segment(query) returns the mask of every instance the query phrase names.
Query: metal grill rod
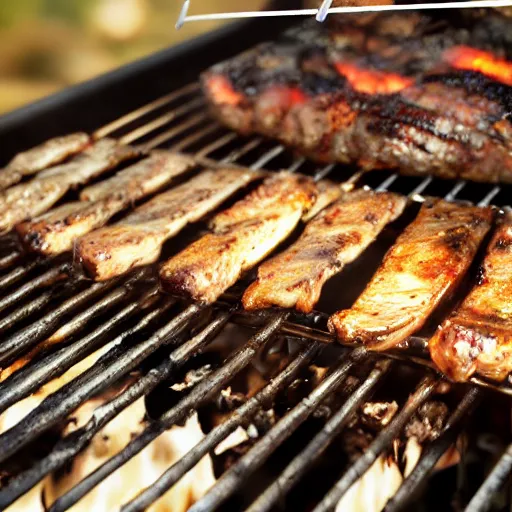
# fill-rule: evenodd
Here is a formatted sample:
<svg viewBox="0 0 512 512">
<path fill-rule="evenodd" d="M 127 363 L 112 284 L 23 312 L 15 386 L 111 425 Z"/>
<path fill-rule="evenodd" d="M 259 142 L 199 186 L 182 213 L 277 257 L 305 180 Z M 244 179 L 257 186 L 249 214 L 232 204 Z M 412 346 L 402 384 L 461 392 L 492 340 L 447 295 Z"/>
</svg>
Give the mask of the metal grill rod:
<svg viewBox="0 0 512 512">
<path fill-rule="evenodd" d="M 95 283 L 89 288 L 79 293 L 73 297 L 67 300 L 56 309 L 45 315 L 45 316 L 10 336 L 0 344 L 0 365 L 6 364 L 14 357 L 20 354 L 25 350 L 32 347 L 52 332 L 59 325 L 59 321 L 68 314 L 82 307 L 91 299 L 108 290 L 116 284 L 117 280 L 113 282 Z"/>
<path fill-rule="evenodd" d="M 22 266 L 17 267 L 7 274 L 0 278 L 0 291 L 14 284 L 24 277 L 29 274 L 30 271 L 39 266 L 44 264 L 43 260 L 33 260 L 27 264 Z"/>
<path fill-rule="evenodd" d="M 126 125 L 171 102 L 187 94 L 197 92 L 200 87 L 199 83 L 193 82 L 180 89 L 151 102 L 111 122 L 94 132 L 93 137 L 96 139 L 108 136 L 109 135 Z"/>
<path fill-rule="evenodd" d="M 334 510 L 337 504 L 353 483 L 367 471 L 383 451 L 389 447 L 394 439 L 398 436 L 417 409 L 432 395 L 441 379 L 428 374 L 421 382 L 402 409 L 393 419 L 386 428 L 382 430 L 368 448 L 335 485 L 324 498 L 315 508 L 313 512 L 326 512 Z"/>
<path fill-rule="evenodd" d="M 279 311 L 267 325 L 250 339 L 248 343 L 239 349 L 221 368 L 214 372 L 206 379 L 197 384 L 188 395 L 175 406 L 162 415 L 160 419 L 153 422 L 146 430 L 133 440 L 122 450 L 103 464 L 56 501 L 50 508 L 50 512 L 58 512 L 68 509 L 113 472 L 129 460 L 157 437 L 186 416 L 200 404 L 212 398 L 228 382 L 239 372 L 248 365 L 260 349 L 273 337 L 286 317 L 288 313 Z"/>
<path fill-rule="evenodd" d="M 225 158 L 221 160 L 221 163 L 234 162 L 238 160 L 243 156 L 249 152 L 255 149 L 259 146 L 263 144 L 264 140 L 261 138 L 252 138 L 239 148 L 235 149 L 228 154 Z"/>
<path fill-rule="evenodd" d="M 134 314 L 149 307 L 157 297 L 158 290 L 154 287 L 144 295 L 131 302 L 106 322 L 84 337 L 41 360 L 16 371 L 0 384 L 0 414 L 18 401 L 24 398 L 52 379 L 65 372 L 98 346 L 112 330 L 128 320 Z"/>
<path fill-rule="evenodd" d="M 190 306 L 145 341 L 127 349 L 123 346 L 123 342 L 128 338 L 146 329 L 153 321 L 162 316 L 176 302 L 169 300 L 160 307 L 144 316 L 135 326 L 119 335 L 111 343 L 112 348 L 91 368 L 83 373 L 77 378 L 48 397 L 37 407 L 30 412 L 24 419 L 0 435 L 0 463 L 4 461 L 43 432 L 47 430 L 66 418 L 72 411 L 84 401 L 113 383 L 133 369 L 151 354 L 164 345 L 172 344 L 190 321 L 194 319 L 203 308 L 194 305 Z"/>
<path fill-rule="evenodd" d="M 4 298 L 0 299 L 0 313 L 28 295 L 38 288 L 47 287 L 53 284 L 57 281 L 64 275 L 69 275 L 72 266 L 67 262 L 56 267 L 51 268 L 18 288 L 12 293 Z"/>
<path fill-rule="evenodd" d="M 1 258 L 0 259 L 0 270 L 3 270 L 10 267 L 19 260 L 22 256 L 21 252 L 17 250 L 14 251 Z"/>
<path fill-rule="evenodd" d="M 196 153 L 197 157 L 201 158 L 206 156 L 235 140 L 239 136 L 235 133 L 229 132 L 204 147 Z M 214 123 L 212 126 L 206 127 L 207 133 L 214 131 L 221 128 L 218 124 Z M 198 139 L 194 139 L 194 141 Z"/>
<path fill-rule="evenodd" d="M 298 157 L 291 165 L 287 167 L 287 170 L 292 173 L 297 172 L 300 168 L 300 167 L 306 163 L 306 158 L 302 157 Z M 315 181 L 318 181 L 315 176 Z"/>
<path fill-rule="evenodd" d="M 170 150 L 179 152 L 184 150 L 188 146 L 195 143 L 210 134 L 220 129 L 220 126 L 216 124 L 211 124 L 198 131 L 191 134 L 183 140 L 176 143 L 171 146 Z M 195 158 L 196 162 L 200 162 L 201 158 L 198 154 Z"/>
<path fill-rule="evenodd" d="M 40 294 L 36 298 L 0 319 L 0 334 L 1 334 L 37 311 L 40 311 L 56 298 L 53 291 L 49 290 Z"/>
<path fill-rule="evenodd" d="M 150 277 L 150 271 L 146 267 L 138 271 L 133 275 L 128 277 L 124 283 L 99 301 L 80 312 L 72 319 L 68 321 L 50 336 L 47 341 L 50 344 L 58 343 L 63 340 L 78 332 L 86 326 L 89 320 L 93 319 L 98 314 L 106 311 L 123 300 L 129 297 L 136 287 L 140 289 L 137 291 L 142 291 L 139 287 L 144 284 L 140 281 Z"/>
<path fill-rule="evenodd" d="M 329 164 L 320 169 L 315 175 L 314 178 L 315 181 L 319 181 L 327 177 L 335 167 L 335 165 L 333 164 Z"/>
<path fill-rule="evenodd" d="M 44 275 L 35 278 L 33 281 L 27 283 L 12 294 L 6 297 L 0 301 L 0 311 L 1 309 L 1 304 L 11 305 L 27 295 L 34 287 L 47 282 Z M 283 148 L 274 148 L 267 153 L 251 167 L 256 169 L 264 165 L 278 154 L 282 152 Z M 14 270 L 6 281 L 9 284 L 11 284 L 33 269 L 33 264 L 29 264 L 25 268 L 21 267 Z M 16 343 L 19 343 L 18 347 L 20 351 L 30 347 L 38 341 L 34 338 L 20 343 L 18 337 Z M 234 156 L 238 158 L 257 145 L 252 141 L 238 151 Z M 21 319 L 26 317 L 28 309 L 34 309 L 31 303 L 29 308 L 25 307 L 17 312 L 13 319 Z M 51 269 L 47 274 L 48 278 L 59 272 L 55 269 Z M 44 318 L 37 323 L 47 325 L 48 321 Z M 232 158 L 230 154 L 223 162 L 229 163 Z M 9 342 L 3 346 L 6 350 L 10 346 Z M 2 360 L 2 350 L 0 347 L 0 363 Z M 6 357 L 12 357 L 13 353 L 9 353 Z M 49 326 L 45 333 L 50 330 Z M 205 148 L 205 154 L 208 154 Z"/>
<path fill-rule="evenodd" d="M 62 328 L 59 332 L 54 333 L 50 339 L 62 337 L 78 330 L 85 325 L 84 320 L 89 318 L 95 313 L 104 309 L 109 303 L 110 299 L 103 299 L 67 323 L 64 329 L 67 332 L 62 332 Z M 20 381 L 16 378 L 17 390 L 10 394 L 4 395 L 10 399 L 2 406 L 12 405 L 11 400 L 23 393 L 27 393 L 27 388 L 21 385 Z M 283 150 L 279 148 L 275 148 L 264 155 L 260 161 L 255 163 L 253 167 L 256 168 L 270 160 Z M 33 310 L 34 303 L 30 303 L 15 312 L 17 313 L 10 319 L 20 319 L 26 317 L 29 312 Z M 26 342 L 18 345 L 19 352 L 27 348 L 37 341 L 39 338 L 34 338 L 29 342 L 27 337 Z M 238 151 L 236 156 L 240 156 L 255 146 L 252 141 Z M 29 378 L 30 383 L 29 390 L 34 391 L 35 380 Z M 59 318 L 62 313 L 62 307 L 55 312 Z M 44 318 L 38 322 L 47 325 L 46 319 Z M 51 375 L 48 367 L 46 374 Z M 50 326 L 44 332 L 51 331 Z M 28 288 L 32 284 L 34 283 L 27 283 Z M 230 157 L 224 160 L 229 161 Z"/>
<path fill-rule="evenodd" d="M 283 388 L 297 377 L 299 373 L 306 365 L 310 364 L 318 352 L 318 345 L 309 343 L 285 368 L 254 396 L 234 411 L 227 420 L 213 429 L 193 448 L 183 456 L 165 472 L 162 476 L 130 502 L 121 507 L 121 512 L 132 512 L 145 510 L 179 480 L 191 469 L 208 453 L 223 440 L 240 426 L 249 420 L 260 410 L 268 407 L 275 397 Z"/>
<path fill-rule="evenodd" d="M 458 180 L 454 186 L 451 191 L 446 194 L 445 199 L 448 201 L 453 201 L 461 190 L 466 186 L 467 182 L 464 180 Z"/>
<path fill-rule="evenodd" d="M 412 190 L 410 194 L 408 195 L 414 200 L 415 200 L 417 196 L 421 196 L 421 194 L 425 191 L 432 181 L 433 177 L 429 176 L 425 178 L 424 178 L 420 184 Z"/>
<path fill-rule="evenodd" d="M 352 415 L 366 400 L 387 373 L 392 363 L 389 359 L 376 364 L 372 371 L 343 404 L 339 410 L 333 415 L 322 429 L 302 451 L 298 453 L 276 480 L 269 486 L 247 510 L 247 512 L 265 512 L 271 510 L 277 503 L 301 478 L 322 455 L 330 444 L 341 432 Z"/>
<path fill-rule="evenodd" d="M 115 305 L 127 296 L 134 283 L 140 284 L 141 279 L 148 276 L 148 271 L 140 271 L 133 276 L 128 278 L 124 284 L 92 305 L 81 311 L 73 318 L 69 320 L 49 337 L 35 346 L 30 355 L 34 355 L 37 351 L 55 344 L 59 343 L 84 327 L 90 319 L 103 310 L 105 311 Z M 62 314 L 66 314 L 67 304 L 66 300 L 55 310 L 49 314 L 54 314 L 60 319 Z M 66 283 L 68 287 L 73 286 L 74 280 L 70 283 Z M 115 280 L 115 283 L 119 283 L 122 278 Z M 31 347 L 20 347 L 21 350 Z M 37 343 L 39 338 L 32 340 Z M 71 300 L 75 299 L 78 295 L 75 295 Z M 54 299 L 58 298 L 54 294 Z M 55 327 L 52 326 L 49 331 Z M 31 341 L 30 346 L 33 346 Z"/>
<path fill-rule="evenodd" d="M 192 99 L 186 103 L 181 105 L 133 130 L 120 137 L 119 142 L 123 144 L 130 144 L 169 123 L 194 112 L 205 104 L 203 96 Z M 179 126 L 170 129 L 161 134 L 156 136 L 144 144 L 147 149 L 153 149 L 171 138 L 182 133 L 191 127 L 196 125 L 202 119 L 207 120 L 207 115 L 202 111 L 194 114 L 191 118 L 181 122 Z M 183 141 L 172 146 L 171 150 L 175 151 L 179 151 L 189 145 L 196 140 L 201 138 L 200 132 L 196 132 Z M 206 128 L 204 135 L 222 127 L 212 120 L 212 124 Z"/>
<path fill-rule="evenodd" d="M 181 134 L 189 129 L 201 124 L 208 120 L 208 116 L 204 112 L 200 112 L 200 113 L 192 115 L 187 121 L 182 122 L 177 126 L 170 129 L 155 137 L 144 145 L 150 150 L 159 146 L 165 142 Z"/>
<path fill-rule="evenodd" d="M 300 9 L 278 10 L 246 11 L 215 13 L 192 15 L 187 15 L 188 8 L 190 0 L 186 0 L 184 3 L 176 24 L 176 29 L 181 28 L 184 23 L 195 21 L 232 20 L 236 19 L 301 16 L 318 16 L 320 20 L 330 14 L 346 14 L 380 12 L 413 11 L 448 9 L 463 9 L 467 8 L 474 9 L 478 8 L 501 7 L 507 7 L 512 4 L 512 0 L 470 0 L 446 2 L 421 3 L 405 4 L 363 5 L 333 7 L 326 9 L 304 8 Z"/>
<path fill-rule="evenodd" d="M 106 311 L 119 303 L 128 297 L 132 290 L 135 283 L 141 285 L 140 281 L 147 273 L 147 271 L 141 271 L 125 281 L 123 285 L 108 294 L 92 305 L 81 311 L 72 319 L 67 322 L 50 336 L 39 343 L 27 354 L 24 354 L 23 359 L 18 359 L 13 363 L 14 367 L 19 367 L 23 360 L 30 360 L 38 353 L 48 348 L 53 345 L 60 343 L 86 326 L 89 320 L 102 311 Z M 66 301 L 58 308 L 57 315 L 65 314 L 66 306 Z M 35 339 L 36 343 L 39 340 Z"/>
<path fill-rule="evenodd" d="M 387 191 L 392 184 L 398 179 L 399 175 L 396 173 L 394 173 L 382 182 L 375 190 L 379 192 Z"/>
<path fill-rule="evenodd" d="M 431 472 L 438 461 L 442 456 L 456 440 L 458 434 L 464 425 L 469 419 L 482 398 L 483 393 L 478 387 L 472 387 L 465 395 L 449 418 L 440 436 L 425 448 L 420 459 L 412 471 L 405 479 L 399 489 L 389 501 L 384 509 L 384 512 L 395 512 L 404 509 L 415 496 L 416 492 L 424 481 L 429 477 Z"/>
<path fill-rule="evenodd" d="M 503 486 L 512 473 L 512 444 L 510 444 L 483 484 L 472 499 L 466 509 L 466 512 L 487 512 L 491 508 L 493 501 L 493 497 Z"/>
<path fill-rule="evenodd" d="M 220 506 L 243 482 L 250 474 L 261 466 L 275 450 L 279 446 L 309 417 L 326 397 L 337 390 L 343 382 L 349 371 L 353 366 L 366 358 L 367 352 L 363 346 L 354 350 L 348 358 L 343 360 L 335 368 L 317 387 L 310 395 L 306 397 L 267 432 L 265 436 L 259 441 L 227 471 L 223 474 L 211 489 L 188 510 L 192 512 L 210 512 Z"/>
<path fill-rule="evenodd" d="M 294 322 L 286 322 L 282 325 L 281 332 L 298 339 L 306 339 L 322 343 L 332 343 L 335 339 L 334 335 L 326 331 L 304 325 L 300 323 L 300 319 L 296 319 Z M 426 358 L 409 354 L 402 350 L 398 350 L 393 352 L 387 352 L 385 356 L 404 362 L 412 362 L 427 369 L 437 371 L 437 369 L 431 360 Z M 505 385 L 494 384 L 477 376 L 474 376 L 469 379 L 469 383 L 479 387 L 489 389 L 507 395 L 512 396 L 512 387 Z M 428 340 L 416 336 L 412 336 L 408 339 L 414 341 L 415 346 L 428 345 Z M 239 323 L 246 325 L 253 326 L 253 324 L 245 322 L 242 317 L 234 319 Z"/>
<path fill-rule="evenodd" d="M 489 192 L 477 205 L 480 206 L 487 206 L 491 204 L 491 202 L 501 190 L 501 188 L 499 185 L 495 185 Z"/>
<path fill-rule="evenodd" d="M 200 97 L 194 99 L 167 113 L 135 129 L 127 134 L 122 136 L 118 141 L 122 144 L 129 144 L 147 135 L 155 130 L 176 119 L 192 112 L 200 107 L 204 106 L 204 99 Z"/>
<path fill-rule="evenodd" d="M 171 356 L 137 380 L 114 398 L 95 409 L 92 416 L 86 425 L 69 434 L 58 442 L 50 454 L 23 473 L 19 475 L 3 489 L 0 490 L 0 507 L 8 506 L 39 482 L 46 476 L 62 467 L 85 448 L 96 434 L 107 424 L 122 411 L 140 397 L 149 393 L 159 384 L 168 378 L 175 369 L 184 363 L 193 353 L 197 353 L 205 346 L 213 340 L 230 318 L 232 311 L 225 311 L 218 314 L 216 318 L 198 334 L 182 346 L 174 350 Z M 189 350 L 184 350 L 186 345 Z"/>
</svg>

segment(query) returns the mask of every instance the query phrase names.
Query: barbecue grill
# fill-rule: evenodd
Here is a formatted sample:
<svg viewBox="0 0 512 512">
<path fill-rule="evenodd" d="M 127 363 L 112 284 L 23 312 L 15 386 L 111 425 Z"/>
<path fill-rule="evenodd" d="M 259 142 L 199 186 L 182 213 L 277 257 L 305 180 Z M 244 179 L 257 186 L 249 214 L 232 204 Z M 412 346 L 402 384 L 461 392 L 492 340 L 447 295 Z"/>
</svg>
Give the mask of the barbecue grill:
<svg viewBox="0 0 512 512">
<path fill-rule="evenodd" d="M 232 509 L 231 497 L 246 485 L 284 443 L 305 425 L 324 402 L 345 388 L 349 374 L 358 370 L 360 379 L 346 399 L 317 432 L 293 452 L 274 481 L 243 506 L 252 512 L 278 509 L 343 430 L 354 413 L 382 384 L 393 370 L 412 365 L 418 377 L 394 418 L 374 439 L 364 454 L 338 477 L 315 505 L 315 512 L 332 510 L 350 487 L 392 444 L 418 409 L 446 383 L 425 356 L 425 339 L 419 336 L 410 340 L 407 350 L 376 356 L 361 348 L 333 346 L 325 324 L 334 287 L 328 286 L 317 311 L 308 315 L 276 310 L 248 314 L 240 308 L 239 299 L 247 282 L 240 282 L 211 307 L 182 303 L 159 292 L 153 268 L 144 268 L 105 283 L 91 283 L 78 272 L 72 254 L 46 260 L 23 254 L 12 234 L 0 238 L 0 335 L 0 366 L 20 362 L 17 370 L 0 383 L 0 413 L 20 401 L 103 346 L 103 354 L 95 364 L 49 396 L 17 424 L 0 435 L 0 458 L 5 469 L 11 467 L 16 459 L 31 460 L 8 479 L 0 489 L 0 509 L 8 507 L 50 473 L 64 468 L 108 422 L 140 397 L 147 396 L 163 383 L 168 383 L 232 324 L 253 331 L 227 360 L 159 416 L 151 419 L 140 435 L 56 501 L 50 509 L 55 512 L 68 509 L 162 433 L 217 396 L 236 375 L 266 354 L 279 338 L 289 340 L 281 349 L 289 363 L 223 423 L 212 429 L 203 440 L 132 501 L 121 505 L 124 511 L 145 510 L 226 437 L 265 408 L 311 364 L 318 361 L 331 361 L 325 378 L 307 394 L 221 476 L 208 493 L 192 507 L 195 512 Z M 196 79 L 204 68 L 260 42 L 262 32 L 267 40 L 282 32 L 291 20 L 276 19 L 238 23 L 163 52 L 4 116 L 0 124 L 2 161 L 55 135 L 80 130 L 92 131 L 96 137 L 113 136 L 126 143 L 169 149 L 193 155 L 200 166 L 213 167 L 229 165 L 276 171 L 284 168 L 320 179 L 327 177 L 347 185 L 399 192 L 418 202 L 428 195 L 485 205 L 508 206 L 511 187 L 402 176 L 381 171 L 363 173 L 343 165 L 320 166 L 292 154 L 282 146 L 259 137 L 243 138 L 210 119 Z M 470 419 L 477 417 L 487 399 L 508 408 L 512 387 L 473 378 L 470 384 L 456 388 L 461 400 L 454 404 L 441 435 L 427 445 L 418 464 L 386 506 L 387 511 L 406 509 L 428 481 L 438 460 L 455 441 Z M 27 450 L 41 443 L 41 436 L 60 424 L 81 404 L 110 387 L 137 369 L 142 375 L 97 409 L 86 425 L 55 441 L 48 450 L 36 449 L 36 456 L 28 457 Z M 495 498 L 511 479 L 512 453 L 511 443 L 485 478 L 478 478 L 465 502 L 471 512 L 495 508 Z M 171 254 L 197 236 L 205 224 L 198 223 L 165 246 Z M 349 282 L 361 290 L 364 272 L 354 271 Z M 278 2 L 272 7 L 287 8 L 294 2 Z M 44 342 L 43 350 L 32 351 Z"/>
</svg>

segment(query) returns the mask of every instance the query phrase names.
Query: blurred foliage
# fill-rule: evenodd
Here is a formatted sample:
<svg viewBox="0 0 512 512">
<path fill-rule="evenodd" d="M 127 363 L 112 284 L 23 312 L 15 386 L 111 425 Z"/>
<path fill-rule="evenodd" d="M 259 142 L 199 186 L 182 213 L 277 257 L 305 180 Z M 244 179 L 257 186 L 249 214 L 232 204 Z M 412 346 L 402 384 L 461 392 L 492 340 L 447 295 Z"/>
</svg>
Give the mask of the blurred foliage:
<svg viewBox="0 0 512 512">
<path fill-rule="evenodd" d="M 41 4 L 41 0 L 18 0 L 14 1 L 6 1 L 0 2 L 0 26 L 5 27 L 9 26 L 29 17 L 37 16 Z"/>
<path fill-rule="evenodd" d="M 40 6 L 40 12 L 41 16 L 56 16 L 63 20 L 65 20 L 76 25 L 80 25 L 86 17 L 89 8 L 91 3 L 90 1 L 64 0 L 39 0 Z"/>
<path fill-rule="evenodd" d="M 217 27 L 219 22 L 207 22 L 187 24 L 178 32 L 173 28 L 182 4 L 182 0 L 0 0 L 0 112 L 6 111 L 72 84 L 85 80 L 128 62 Z M 242 10 L 240 0 L 192 0 L 191 13 Z M 265 0 L 244 0 L 242 9 L 257 9 L 264 5 Z"/>
</svg>

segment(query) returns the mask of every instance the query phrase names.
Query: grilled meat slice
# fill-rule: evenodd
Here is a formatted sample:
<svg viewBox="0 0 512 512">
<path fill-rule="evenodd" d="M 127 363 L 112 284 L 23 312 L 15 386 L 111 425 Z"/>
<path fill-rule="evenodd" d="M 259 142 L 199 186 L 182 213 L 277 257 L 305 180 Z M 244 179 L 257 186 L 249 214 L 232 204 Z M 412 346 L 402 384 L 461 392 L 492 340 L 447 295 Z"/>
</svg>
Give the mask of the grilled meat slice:
<svg viewBox="0 0 512 512">
<path fill-rule="evenodd" d="M 440 177 L 453 179 L 460 178 L 489 182 L 512 182 L 512 155 L 511 151 L 512 135 L 507 141 L 502 139 L 512 127 L 509 121 L 501 118 L 491 127 L 485 127 L 487 131 L 480 131 L 469 122 L 463 123 L 454 108 L 448 109 L 450 87 L 445 89 L 443 101 L 436 97 L 439 111 L 412 102 L 412 97 L 425 98 L 415 89 L 386 97 L 340 93 L 322 96 L 291 109 L 285 117 L 280 131 L 283 142 L 299 149 L 312 158 L 321 161 L 355 163 L 366 169 L 393 168 L 406 175 L 418 175 L 433 174 Z M 467 115 L 480 126 L 482 117 L 467 104 Z M 432 105 L 434 100 L 431 95 L 428 102 Z"/>
<path fill-rule="evenodd" d="M 238 190 L 262 175 L 253 171 L 234 169 L 206 170 L 184 184 L 159 195 L 140 207 L 116 224 L 95 231 L 78 240 L 76 245 L 78 255 L 84 267 L 96 280 L 101 281 L 114 277 L 127 271 L 134 267 L 153 263 L 158 259 L 163 243 L 181 230 L 188 224 L 196 221 L 217 207 Z"/>
<path fill-rule="evenodd" d="M 294 307 L 303 312 L 310 312 L 318 301 L 323 284 L 332 276 L 341 271 L 345 265 L 355 260 L 375 238 L 385 225 L 398 217 L 406 205 L 406 198 L 390 193 L 378 193 L 362 190 L 347 195 L 316 217 L 308 224 L 299 240 L 288 249 L 262 265 L 258 270 L 258 279 L 248 288 L 243 297 L 243 304 L 246 309 L 258 309 L 275 305 L 288 308 Z"/>
<path fill-rule="evenodd" d="M 309 29 L 296 33 L 273 45 L 268 43 L 209 70 L 203 77 L 203 89 L 214 112 L 221 122 L 242 133 L 260 133 L 277 139 L 318 161 L 355 163 L 366 169 L 392 168 L 409 175 L 433 174 L 448 179 L 460 178 L 488 182 L 512 182 L 512 124 L 509 113 L 512 106 L 512 87 L 508 84 L 506 71 L 485 72 L 506 61 L 481 50 L 476 53 L 489 59 L 472 71 L 454 63 L 453 55 L 446 49 L 447 41 L 458 53 L 472 50 L 460 44 L 467 44 L 468 33 L 454 28 L 430 35 L 431 23 L 420 17 L 412 22 L 401 15 L 379 16 L 365 24 L 343 27 L 326 38 Z M 476 23 L 468 39 L 482 46 L 482 25 Z M 497 44 L 497 56 L 503 49 Z"/>
<path fill-rule="evenodd" d="M 102 226 L 114 215 L 126 206 L 126 202 L 116 196 L 112 196 L 95 202 L 79 201 L 64 204 L 32 220 L 18 224 L 15 228 L 25 248 L 31 251 L 38 252 L 47 256 L 55 255 L 71 250 L 76 239 L 94 229 Z"/>
<path fill-rule="evenodd" d="M 313 22 L 307 22 L 287 31 L 280 40 L 274 43 L 264 43 L 227 61 L 217 64 L 202 75 L 203 90 L 214 112 L 223 123 L 242 133 L 258 132 L 279 138 L 282 120 L 290 109 L 320 95 L 366 89 L 370 80 L 375 91 L 398 90 L 403 86 L 414 82 L 414 78 L 418 73 L 418 66 L 432 67 L 440 57 L 440 50 L 448 37 L 457 42 L 463 42 L 462 33 L 436 34 L 437 40 L 424 41 L 417 36 L 429 26 L 429 18 L 406 14 L 399 14 L 371 16 L 341 17 L 345 22 L 333 31 L 326 31 Z M 357 76 L 353 76 L 354 70 L 362 70 Z M 405 44 L 408 52 L 402 51 Z"/>
<path fill-rule="evenodd" d="M 6 167 L 0 170 L 0 189 L 6 188 L 19 182 L 25 176 L 34 174 L 50 166 L 58 164 L 68 157 L 84 150 L 90 142 L 90 137 L 85 133 L 80 132 L 64 136 L 53 138 L 29 150 L 18 154 L 8 163 Z"/>
<path fill-rule="evenodd" d="M 334 185 L 332 181 L 328 180 L 321 180 L 316 183 L 317 195 L 315 202 L 308 211 L 303 214 L 302 221 L 304 222 L 308 222 L 312 219 L 328 206 L 332 203 L 340 198 L 342 194 L 342 187 Z"/>
<path fill-rule="evenodd" d="M 162 151 L 155 151 L 147 158 L 119 172 L 113 177 L 86 188 L 80 194 L 82 201 L 66 204 L 30 221 L 19 224 L 16 229 L 25 247 L 31 250 L 47 255 L 53 255 L 70 250 L 77 238 L 103 225 L 114 215 L 144 197 L 156 191 L 176 177 L 194 166 L 194 161 L 189 157 Z"/>
<path fill-rule="evenodd" d="M 438 367 L 450 378 L 457 381 L 465 381 L 476 373 L 493 380 L 504 380 L 512 370 L 512 311 L 511 307 L 512 287 L 510 272 L 512 257 L 512 213 L 507 213 L 502 222 L 498 227 L 489 245 L 478 282 L 455 312 L 443 323 L 429 343 L 429 347 L 432 358 Z"/>
<path fill-rule="evenodd" d="M 53 179 L 36 179 L 27 184 L 18 185 L 7 190 L 0 194 L 0 232 L 3 233 L 10 231 L 16 224 L 26 219 L 40 214 L 46 211 L 50 208 L 68 191 L 69 187 L 65 182 Z"/>
<path fill-rule="evenodd" d="M 69 162 L 49 169 L 39 174 L 35 179 L 8 189 L 0 194 L 0 231 L 6 232 L 20 222 L 37 216 L 45 212 L 52 206 L 71 188 L 83 184 L 124 161 L 139 155 L 141 151 L 133 147 L 121 145 L 111 139 L 102 139 L 75 157 Z"/>
<path fill-rule="evenodd" d="M 194 160 L 189 156 L 158 150 L 152 152 L 149 157 L 117 173 L 114 177 L 91 186 L 85 188 L 80 194 L 80 199 L 84 201 L 96 201 L 114 195 L 129 201 L 135 201 L 152 193 L 168 183 L 172 179 L 184 173 L 195 165 Z"/>
<path fill-rule="evenodd" d="M 259 132 L 272 136 L 278 136 L 274 129 L 278 127 L 287 111 L 295 104 L 306 100 L 306 93 L 297 86 L 302 74 L 297 67 L 297 62 L 301 49 L 297 44 L 276 46 L 264 44 L 230 61 L 219 64 L 202 76 L 203 89 L 216 116 L 232 129 L 244 134 Z M 247 83 L 246 87 L 255 89 L 252 94 L 246 92 L 243 86 Z M 231 67 L 237 68 L 236 78 L 232 76 Z"/>
<path fill-rule="evenodd" d="M 311 179 L 286 173 L 281 173 L 268 179 L 256 190 L 230 208 L 217 215 L 212 222 L 213 232 L 202 237 L 163 265 L 160 272 L 161 283 L 164 289 L 175 295 L 191 298 L 202 303 L 212 303 L 228 288 L 236 282 L 243 272 L 252 268 L 277 247 L 295 228 L 304 214 L 314 203 L 318 195 L 318 189 Z"/>
<path fill-rule="evenodd" d="M 417 217 L 406 229 L 386 255 L 383 263 L 364 291 L 351 308 L 334 314 L 329 321 L 329 328 L 343 342 L 362 342 L 375 349 L 381 350 L 394 347 L 422 327 L 432 312 L 456 287 L 467 270 L 483 238 L 490 228 L 493 218 L 493 209 L 454 204 L 443 200 L 428 200 L 422 207 Z"/>
<path fill-rule="evenodd" d="M 329 57 L 328 47 L 331 42 L 328 32 L 319 30 L 315 25 L 306 25 L 299 30 L 293 29 L 287 32 L 280 43 L 264 43 L 234 58 L 216 65 L 203 74 L 201 78 L 204 92 L 214 113 L 222 122 L 238 132 L 247 133 L 259 132 L 269 136 L 277 137 L 281 122 L 290 108 L 306 101 L 313 96 L 344 89 L 346 82 L 345 78 L 339 74 Z M 361 43 L 359 31 L 353 35 L 347 34 L 339 50 L 342 53 L 342 46 L 349 51 Z"/>
<path fill-rule="evenodd" d="M 140 148 L 121 144 L 114 139 L 108 138 L 104 138 L 99 140 L 83 152 L 72 159 L 71 161 L 61 165 L 52 167 L 40 173 L 36 178 L 57 178 L 68 183 L 71 186 L 75 186 L 82 185 L 99 176 L 105 172 L 115 167 L 122 162 L 141 155 L 144 151 Z"/>
</svg>

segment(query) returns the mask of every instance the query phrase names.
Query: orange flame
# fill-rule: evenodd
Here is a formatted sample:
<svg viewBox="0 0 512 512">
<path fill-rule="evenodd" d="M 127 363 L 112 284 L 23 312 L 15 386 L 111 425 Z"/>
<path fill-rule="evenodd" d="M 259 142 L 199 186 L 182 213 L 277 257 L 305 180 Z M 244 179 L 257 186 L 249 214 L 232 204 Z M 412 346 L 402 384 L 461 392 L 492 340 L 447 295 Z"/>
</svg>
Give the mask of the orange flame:
<svg viewBox="0 0 512 512">
<path fill-rule="evenodd" d="M 302 91 L 298 88 L 293 88 L 293 87 L 289 89 L 290 99 L 292 105 L 301 104 L 305 102 L 308 98 L 308 96 Z"/>
<path fill-rule="evenodd" d="M 234 90 L 233 86 L 231 84 L 226 78 L 220 75 L 215 75 L 208 78 L 206 84 L 209 92 L 216 104 L 223 104 L 231 106 L 238 106 L 244 99 L 243 95 Z"/>
<path fill-rule="evenodd" d="M 276 107 L 281 107 L 290 108 L 296 105 L 301 104 L 307 101 L 308 97 L 302 90 L 297 87 L 279 85 L 271 87 L 265 91 L 264 95 L 270 104 L 274 103 Z"/>
<path fill-rule="evenodd" d="M 444 55 L 444 60 L 450 64 L 453 68 L 477 71 L 493 79 L 508 85 L 512 86 L 512 62 L 499 58 L 491 53 L 466 46 L 457 46 L 446 51 Z"/>
<path fill-rule="evenodd" d="M 392 94 L 412 85 L 414 83 L 413 79 L 401 76 L 397 74 L 373 70 L 368 70 L 362 69 L 352 64 L 338 61 L 335 65 L 338 72 L 344 76 L 356 91 L 369 94 Z"/>
</svg>

